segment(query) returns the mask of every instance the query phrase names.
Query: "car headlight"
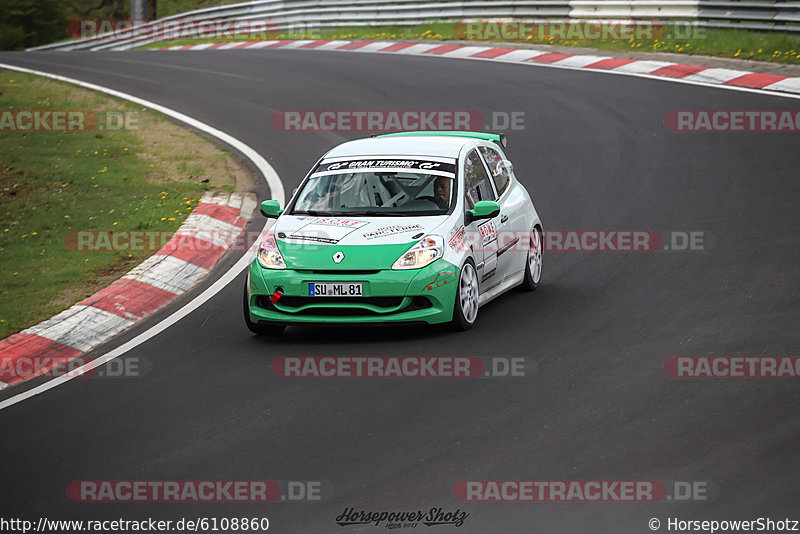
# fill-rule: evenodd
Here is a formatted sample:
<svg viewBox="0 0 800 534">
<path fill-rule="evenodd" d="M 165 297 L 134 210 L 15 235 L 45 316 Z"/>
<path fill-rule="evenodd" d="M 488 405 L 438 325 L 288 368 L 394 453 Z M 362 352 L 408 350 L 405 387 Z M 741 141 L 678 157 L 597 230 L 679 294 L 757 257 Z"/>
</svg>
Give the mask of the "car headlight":
<svg viewBox="0 0 800 534">
<path fill-rule="evenodd" d="M 437 235 L 428 235 L 422 239 L 396 260 L 392 267 L 393 270 L 414 269 L 425 267 L 443 255 L 444 247 L 444 241 L 442 237 Z"/>
<path fill-rule="evenodd" d="M 270 231 L 262 240 L 258 248 L 257 258 L 259 263 L 263 268 L 270 269 L 285 269 L 286 265 L 282 256 L 278 248 L 274 234 Z"/>
</svg>

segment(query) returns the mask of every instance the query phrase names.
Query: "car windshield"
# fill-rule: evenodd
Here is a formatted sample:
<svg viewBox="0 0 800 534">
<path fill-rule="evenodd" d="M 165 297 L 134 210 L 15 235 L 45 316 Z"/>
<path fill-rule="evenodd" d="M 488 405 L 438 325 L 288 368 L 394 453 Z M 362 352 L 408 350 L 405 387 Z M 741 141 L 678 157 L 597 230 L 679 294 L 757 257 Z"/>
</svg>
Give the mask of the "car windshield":
<svg viewBox="0 0 800 534">
<path fill-rule="evenodd" d="M 387 171 L 379 169 L 354 172 L 345 172 L 311 176 L 299 194 L 291 214 L 324 215 L 417 216 L 422 215 L 438 215 L 448 213 L 453 199 L 454 182 L 453 175 L 433 174 L 417 171 Z"/>
</svg>

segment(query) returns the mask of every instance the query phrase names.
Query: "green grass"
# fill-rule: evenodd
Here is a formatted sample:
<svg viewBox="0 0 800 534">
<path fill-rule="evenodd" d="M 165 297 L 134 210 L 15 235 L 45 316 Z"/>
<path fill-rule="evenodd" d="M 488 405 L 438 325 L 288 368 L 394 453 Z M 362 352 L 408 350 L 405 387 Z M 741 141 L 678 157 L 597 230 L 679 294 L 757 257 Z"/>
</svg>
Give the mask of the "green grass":
<svg viewBox="0 0 800 534">
<path fill-rule="evenodd" d="M 175 14 L 184 13 L 188 11 L 237 3 L 243 0 L 158 0 L 157 5 L 157 17 L 161 18 Z"/>
<path fill-rule="evenodd" d="M 440 22 L 414 26 L 345 27 L 336 29 L 326 29 L 304 34 L 275 33 L 274 39 L 412 40 L 471 40 L 477 42 L 510 43 L 522 43 L 594 48 L 602 50 L 611 50 L 645 52 L 666 52 L 691 55 L 703 55 L 749 59 L 781 63 L 800 64 L 800 36 L 788 33 L 725 29 L 696 29 L 691 37 L 681 37 L 681 31 L 669 31 L 660 38 L 600 40 L 554 38 L 546 32 L 534 30 L 523 35 L 503 35 L 487 28 L 480 32 L 468 32 L 464 23 Z M 158 48 L 170 46 L 198 44 L 212 41 L 197 39 L 153 43 L 142 48 Z"/>
<path fill-rule="evenodd" d="M 153 252 L 82 252 L 71 250 L 66 241 L 72 230 L 155 230 L 172 232 L 178 227 L 209 186 L 203 182 L 204 161 L 211 163 L 226 156 L 219 150 L 198 163 L 196 151 L 181 149 L 165 139 L 185 139 L 186 146 L 209 145 L 209 141 L 166 120 L 154 112 L 138 109 L 132 104 L 62 83 L 24 74 L 0 72 L 0 110 L 91 110 L 99 115 L 114 110 L 139 113 L 139 130 L 68 132 L 22 132 L 0 131 L 0 339 L 35 324 L 92 294 L 126 272 Z"/>
</svg>

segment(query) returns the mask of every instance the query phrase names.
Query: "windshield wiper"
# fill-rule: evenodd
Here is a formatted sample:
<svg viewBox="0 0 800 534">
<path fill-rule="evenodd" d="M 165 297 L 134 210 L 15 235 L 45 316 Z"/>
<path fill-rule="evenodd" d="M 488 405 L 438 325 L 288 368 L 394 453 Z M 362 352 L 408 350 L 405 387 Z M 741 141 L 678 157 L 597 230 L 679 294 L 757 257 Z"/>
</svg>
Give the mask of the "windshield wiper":
<svg viewBox="0 0 800 534">
<path fill-rule="evenodd" d="M 348 215 L 355 215 L 360 216 L 371 215 L 375 215 L 390 214 L 391 212 L 382 211 L 374 210 L 362 210 L 364 211 L 359 211 L 347 212 Z"/>
<path fill-rule="evenodd" d="M 373 210 L 351 211 L 329 211 L 307 210 L 292 211 L 291 215 L 295 215 L 330 216 L 382 216 L 391 217 L 395 216 L 399 217 L 416 216 L 446 215 L 447 211 L 435 210 L 413 211 L 387 211 Z"/>
<path fill-rule="evenodd" d="M 316 216 L 347 215 L 351 214 L 349 212 L 331 211 L 307 210 L 296 210 L 291 213 L 291 215 L 309 215 Z"/>
<path fill-rule="evenodd" d="M 446 215 L 447 211 L 436 210 L 414 211 L 387 211 L 367 210 L 369 211 L 348 212 L 348 215 L 363 216 L 378 216 L 395 217 L 418 216 L 441 215 Z"/>
</svg>

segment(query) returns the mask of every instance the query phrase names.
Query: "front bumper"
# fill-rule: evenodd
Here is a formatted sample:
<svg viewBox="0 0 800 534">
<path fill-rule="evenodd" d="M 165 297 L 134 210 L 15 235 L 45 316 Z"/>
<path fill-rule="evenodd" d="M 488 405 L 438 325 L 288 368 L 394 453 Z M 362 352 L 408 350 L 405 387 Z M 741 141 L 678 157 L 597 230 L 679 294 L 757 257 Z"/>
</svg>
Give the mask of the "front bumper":
<svg viewBox="0 0 800 534">
<path fill-rule="evenodd" d="M 460 271 L 458 267 L 440 258 L 426 267 L 413 270 L 335 271 L 295 270 L 277 270 L 263 269 L 255 259 L 249 266 L 247 299 L 251 322 L 310 324 L 328 323 L 332 324 L 419 323 L 435 324 L 451 321 Z M 308 297 L 310 282 L 363 282 L 363 297 Z M 283 291 L 282 297 L 272 304 L 268 298 L 279 288 Z"/>
</svg>

